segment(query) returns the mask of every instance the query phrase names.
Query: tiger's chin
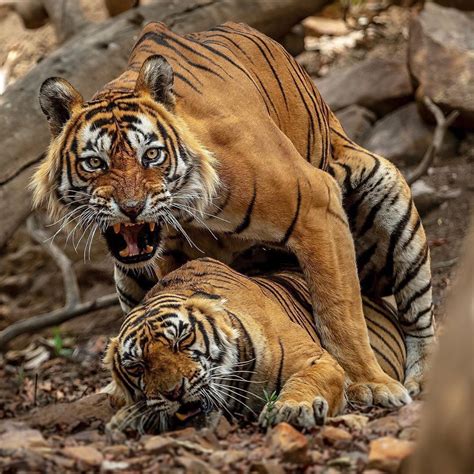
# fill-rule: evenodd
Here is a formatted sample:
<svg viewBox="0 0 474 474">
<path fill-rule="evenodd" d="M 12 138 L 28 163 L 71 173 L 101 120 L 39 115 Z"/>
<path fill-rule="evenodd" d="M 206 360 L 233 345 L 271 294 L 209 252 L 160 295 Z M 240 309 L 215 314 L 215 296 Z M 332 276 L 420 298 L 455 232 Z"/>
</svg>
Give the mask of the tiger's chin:
<svg viewBox="0 0 474 474">
<path fill-rule="evenodd" d="M 140 268 L 149 265 L 154 258 L 159 252 L 163 237 L 162 226 L 154 222 L 139 222 L 135 223 L 123 222 L 109 226 L 103 234 L 110 252 L 119 265 L 129 268 Z"/>
</svg>

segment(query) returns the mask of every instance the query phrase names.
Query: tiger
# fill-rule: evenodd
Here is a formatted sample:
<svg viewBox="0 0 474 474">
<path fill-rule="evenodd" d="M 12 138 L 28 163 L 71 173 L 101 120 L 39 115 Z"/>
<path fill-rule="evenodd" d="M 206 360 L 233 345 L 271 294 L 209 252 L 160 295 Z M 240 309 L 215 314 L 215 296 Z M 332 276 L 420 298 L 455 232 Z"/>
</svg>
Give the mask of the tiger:
<svg viewBox="0 0 474 474">
<path fill-rule="evenodd" d="M 256 419 L 264 429 L 286 421 L 301 430 L 324 424 L 326 419 L 343 412 L 346 401 L 346 378 L 342 367 L 321 345 L 311 306 L 311 297 L 303 274 L 295 268 L 282 268 L 252 277 L 237 272 L 221 262 L 208 258 L 200 258 L 188 262 L 162 279 L 126 317 L 118 335 L 109 341 L 104 361 L 111 374 L 113 383 L 107 390 L 120 408 L 108 424 L 108 429 L 134 429 L 140 432 L 153 433 L 190 426 L 214 427 L 220 413 L 230 419 L 240 417 L 241 421 Z M 406 352 L 404 338 L 393 307 L 385 301 L 364 297 L 364 314 L 368 324 L 370 342 L 384 371 L 396 380 L 403 381 Z"/>
<path fill-rule="evenodd" d="M 421 221 L 404 178 L 393 164 L 350 141 L 309 77 L 280 44 L 244 24 L 227 23 L 197 34 L 178 35 L 161 23 L 150 23 L 144 28 L 131 53 L 127 70 L 86 101 L 65 78 L 49 78 L 40 87 L 40 106 L 48 120 L 52 138 L 46 157 L 33 176 L 33 199 L 36 207 L 46 202 L 52 217 L 91 230 L 91 237 L 99 229 L 114 260 L 116 289 L 125 312 L 135 307 L 159 280 L 191 257 L 206 255 L 231 265 L 242 251 L 259 244 L 287 249 L 297 257 L 308 283 L 322 344 L 348 374 L 361 401 L 383 404 L 407 403 L 422 389 L 423 375 L 434 337 L 434 327 L 429 250 Z M 394 296 L 408 351 L 405 386 L 385 374 L 372 352 L 362 308 L 362 291 L 372 297 Z"/>
</svg>

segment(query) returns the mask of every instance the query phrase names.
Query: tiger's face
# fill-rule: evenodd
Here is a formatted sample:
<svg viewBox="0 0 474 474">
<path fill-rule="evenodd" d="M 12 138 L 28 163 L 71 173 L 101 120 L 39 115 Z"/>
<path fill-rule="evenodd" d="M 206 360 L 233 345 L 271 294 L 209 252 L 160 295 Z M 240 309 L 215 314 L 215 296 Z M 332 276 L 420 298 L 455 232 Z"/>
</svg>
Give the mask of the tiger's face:
<svg viewBox="0 0 474 474">
<path fill-rule="evenodd" d="M 117 425 L 122 428 L 130 426 L 146 432 L 163 431 L 198 417 L 206 417 L 222 405 L 222 378 L 228 378 L 236 361 L 236 334 L 232 328 L 222 323 L 220 304 L 197 295 L 188 300 L 176 296 L 164 295 L 154 298 L 133 310 L 127 317 L 117 338 L 111 339 L 104 362 L 111 370 L 114 382 L 127 402 L 125 409 L 117 415 L 119 419 Z"/>
<path fill-rule="evenodd" d="M 35 174 L 33 185 L 35 204 L 48 201 L 51 214 L 62 214 L 61 223 L 70 222 L 93 232 L 99 229 L 105 238 L 111 253 L 120 265 L 140 267 L 149 263 L 160 252 L 164 224 L 178 228 L 181 216 L 194 217 L 206 205 L 213 195 L 218 180 L 210 154 L 192 137 L 186 126 L 174 112 L 174 100 L 172 90 L 173 75 L 170 65 L 160 56 L 152 56 L 142 65 L 134 90 L 105 94 L 90 102 L 85 103 L 79 93 L 65 80 L 52 77 L 43 83 L 40 93 L 40 104 L 49 121 L 53 138 L 47 157 Z"/>
</svg>

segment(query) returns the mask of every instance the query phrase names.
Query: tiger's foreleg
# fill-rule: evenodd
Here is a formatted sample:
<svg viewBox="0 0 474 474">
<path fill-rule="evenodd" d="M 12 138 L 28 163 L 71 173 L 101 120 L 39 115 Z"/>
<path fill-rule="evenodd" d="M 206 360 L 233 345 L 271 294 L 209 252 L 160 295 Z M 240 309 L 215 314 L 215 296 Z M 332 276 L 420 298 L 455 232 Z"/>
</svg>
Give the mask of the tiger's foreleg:
<svg viewBox="0 0 474 474">
<path fill-rule="evenodd" d="M 320 355 L 310 359 L 292 375 L 286 381 L 276 402 L 269 401 L 263 409 L 259 417 L 259 422 L 264 428 L 282 422 L 286 422 L 300 428 L 308 428 L 324 424 L 327 416 L 334 416 L 341 412 L 345 406 L 344 387 L 344 381 L 345 375 L 343 370 L 333 357 L 323 350 Z"/>
<path fill-rule="evenodd" d="M 334 161 L 331 165 L 331 171 L 342 188 L 344 197 L 344 206 L 348 215 L 354 237 L 357 257 L 357 263 L 362 290 L 366 294 L 377 296 L 394 295 L 397 305 L 399 320 L 404 332 L 407 349 L 407 363 L 405 371 L 405 385 L 413 396 L 421 390 L 423 377 L 434 338 L 434 326 L 429 248 L 421 221 L 412 199 L 409 187 L 397 168 L 386 159 L 370 153 L 334 132 Z"/>
<path fill-rule="evenodd" d="M 302 198 L 302 210 L 288 244 L 290 248 L 296 255 L 304 271 L 311 293 L 315 312 L 318 316 L 316 323 L 323 347 L 338 360 L 352 382 L 367 388 L 366 392 L 358 391 L 358 401 L 381 404 L 387 406 L 407 403 L 411 400 L 405 387 L 384 373 L 377 361 L 369 342 L 367 325 L 363 314 L 360 289 L 356 266 L 353 240 L 342 205 L 339 187 L 334 179 L 323 171 L 313 168 L 306 175 L 308 185 Z"/>
</svg>

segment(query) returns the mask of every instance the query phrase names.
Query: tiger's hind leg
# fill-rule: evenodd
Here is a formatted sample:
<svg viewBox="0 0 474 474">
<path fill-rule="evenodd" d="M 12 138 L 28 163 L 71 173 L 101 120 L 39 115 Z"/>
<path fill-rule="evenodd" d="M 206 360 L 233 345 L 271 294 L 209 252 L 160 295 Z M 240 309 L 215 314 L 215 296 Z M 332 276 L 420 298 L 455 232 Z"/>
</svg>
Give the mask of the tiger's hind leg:
<svg viewBox="0 0 474 474">
<path fill-rule="evenodd" d="M 421 221 L 412 199 L 409 186 L 397 168 L 387 160 L 365 150 L 346 138 L 338 123 L 334 123 L 331 132 L 333 151 L 333 159 L 329 171 L 339 183 L 343 192 L 343 204 L 348 216 L 355 243 L 359 276 L 363 293 L 375 296 L 386 296 L 393 294 L 396 301 L 399 320 L 404 332 L 407 349 L 407 359 L 404 384 L 412 396 L 421 391 L 427 361 L 434 339 L 434 326 L 429 248 Z"/>
</svg>

